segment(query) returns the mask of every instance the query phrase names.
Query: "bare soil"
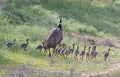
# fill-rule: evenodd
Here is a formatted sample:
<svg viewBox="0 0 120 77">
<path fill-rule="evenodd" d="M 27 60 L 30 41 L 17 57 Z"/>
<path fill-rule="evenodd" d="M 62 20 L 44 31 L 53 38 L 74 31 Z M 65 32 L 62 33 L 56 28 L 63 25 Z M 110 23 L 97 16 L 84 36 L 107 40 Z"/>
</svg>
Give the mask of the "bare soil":
<svg viewBox="0 0 120 77">
<path fill-rule="evenodd" d="M 78 39 L 80 42 L 93 44 L 94 45 L 103 45 L 117 48 L 120 48 L 120 47 L 116 45 L 119 43 L 120 43 L 120 41 L 119 40 L 107 39 L 102 38 L 95 36 L 91 35 L 87 35 L 81 34 L 79 32 L 79 34 L 71 32 L 63 31 L 64 34 Z"/>
</svg>

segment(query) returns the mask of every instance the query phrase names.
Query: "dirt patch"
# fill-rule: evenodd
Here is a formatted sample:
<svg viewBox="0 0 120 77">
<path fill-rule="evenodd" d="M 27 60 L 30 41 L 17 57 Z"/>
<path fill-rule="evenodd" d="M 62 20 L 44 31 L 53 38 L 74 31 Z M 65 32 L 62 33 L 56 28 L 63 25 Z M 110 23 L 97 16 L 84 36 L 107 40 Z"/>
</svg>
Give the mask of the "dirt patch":
<svg viewBox="0 0 120 77">
<path fill-rule="evenodd" d="M 103 71 L 98 72 L 94 72 L 88 73 L 83 75 L 83 77 L 93 77 L 103 75 L 112 73 L 112 72 L 120 70 L 120 63 L 119 62 L 117 63 L 111 63 L 111 64 L 110 68 Z"/>
<path fill-rule="evenodd" d="M 111 47 L 117 47 L 117 48 L 119 47 L 115 45 L 119 42 L 118 40 L 104 39 L 96 36 L 90 35 L 84 35 L 79 33 L 79 34 L 71 32 L 64 31 L 63 33 L 66 35 L 76 38 L 80 41 L 84 43 L 89 43 L 95 45 L 93 44 L 98 45 L 105 45 Z"/>
<path fill-rule="evenodd" d="M 82 72 L 76 73 L 72 72 L 75 70 L 71 69 L 69 72 L 61 71 L 56 71 L 48 70 L 40 69 L 36 69 L 34 66 L 30 65 L 22 65 L 15 67 L 13 67 L 9 68 L 11 72 L 11 73 L 8 74 L 4 77 L 98 77 L 96 76 L 102 77 L 99 75 L 103 75 L 112 73 L 112 72 L 120 70 L 120 62 L 116 62 L 118 63 L 111 63 L 111 64 L 110 68 L 99 72 Z"/>
</svg>

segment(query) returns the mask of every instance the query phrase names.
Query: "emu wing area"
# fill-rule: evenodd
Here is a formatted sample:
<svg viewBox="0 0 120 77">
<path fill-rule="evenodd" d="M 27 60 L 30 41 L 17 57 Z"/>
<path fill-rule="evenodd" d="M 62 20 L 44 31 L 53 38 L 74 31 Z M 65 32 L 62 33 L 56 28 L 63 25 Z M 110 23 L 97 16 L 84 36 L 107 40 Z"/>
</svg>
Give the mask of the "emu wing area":
<svg viewBox="0 0 120 77">
<path fill-rule="evenodd" d="M 48 35 L 45 41 L 45 43 L 48 49 L 49 48 L 54 48 L 59 44 L 60 44 L 63 38 L 62 30 L 60 30 L 57 28 L 53 28 L 53 29 L 49 31 Z"/>
</svg>

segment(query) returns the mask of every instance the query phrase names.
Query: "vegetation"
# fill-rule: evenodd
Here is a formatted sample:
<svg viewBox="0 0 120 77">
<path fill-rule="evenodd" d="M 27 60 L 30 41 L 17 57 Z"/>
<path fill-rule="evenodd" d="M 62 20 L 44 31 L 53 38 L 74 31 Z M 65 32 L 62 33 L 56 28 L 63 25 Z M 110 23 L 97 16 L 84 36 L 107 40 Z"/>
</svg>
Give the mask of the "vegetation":
<svg viewBox="0 0 120 77">
<path fill-rule="evenodd" d="M 25 24 L 32 25 L 49 26 L 54 26 L 58 23 L 55 22 L 57 21 L 56 19 L 60 13 L 64 18 L 65 23 L 64 24 L 65 30 L 86 34 L 88 34 L 97 35 L 102 37 L 102 35 L 100 33 L 102 32 L 106 34 L 114 35 L 115 36 L 119 36 L 119 22 L 120 18 L 119 17 L 120 13 L 118 5 L 119 4 L 119 0 L 114 0 L 114 3 L 112 2 L 113 0 L 108 1 L 98 0 L 87 1 L 81 0 L 80 1 L 78 0 L 72 1 L 74 0 L 60 0 L 62 1 L 56 0 L 33 0 L 35 1 L 29 0 L 6 0 L 8 1 L 4 2 L 3 9 L 3 16 L 7 18 L 8 23 L 15 24 Z M 89 31 L 88 29 L 86 30 L 87 27 L 89 27 Z M 75 28 L 74 30 L 72 29 Z M 101 2 L 101 6 L 100 4 Z M 112 31 L 111 29 L 112 27 Z M 69 6 L 70 5 L 72 6 Z"/>
<path fill-rule="evenodd" d="M 115 50 L 110 52 L 110 59 L 109 57 L 110 62 L 106 63 L 103 59 L 103 54 L 102 52 L 107 50 L 110 47 L 104 46 L 98 46 L 97 50 L 98 50 L 99 54 L 96 61 L 84 62 L 82 62 L 79 58 L 79 61 L 69 58 L 65 60 L 62 56 L 54 56 L 53 59 L 52 59 L 48 57 L 48 53 L 44 54 L 43 51 L 41 53 L 36 50 L 35 49 L 38 44 L 42 44 L 49 30 L 54 27 L 58 25 L 59 18 L 58 20 L 59 15 L 63 15 L 63 26 L 64 31 L 68 31 L 72 32 L 77 33 L 87 34 L 101 37 L 102 38 L 118 39 L 120 36 L 120 21 L 120 0 L 67 0 L 1 0 L 0 3 L 0 67 L 4 67 L 3 63 L 4 64 L 10 68 L 18 66 L 22 65 L 20 64 L 27 65 L 31 65 L 35 67 L 35 69 L 42 69 L 56 71 L 60 71 L 69 72 L 71 68 L 75 68 L 75 72 L 77 73 L 82 72 L 101 71 L 110 67 L 110 63 L 119 62 L 119 56 L 120 58 L 119 50 L 115 48 L 111 48 L 111 49 Z M 67 44 L 67 46 L 72 46 L 73 42 L 74 43 L 80 46 L 80 50 L 82 50 L 84 45 L 83 43 L 79 41 L 79 39 L 73 37 L 68 35 L 64 34 L 64 38 L 62 42 Z M 21 44 L 25 42 L 26 38 L 30 38 L 30 43 L 27 49 L 27 51 L 22 50 L 20 47 Z M 5 44 L 9 41 L 11 41 L 15 38 L 16 39 L 16 43 L 12 48 L 12 49 L 7 48 Z M 0 71 L 0 75 L 6 75 L 11 70 L 3 69 L 3 71 Z M 87 46 L 91 46 L 88 43 Z"/>
</svg>

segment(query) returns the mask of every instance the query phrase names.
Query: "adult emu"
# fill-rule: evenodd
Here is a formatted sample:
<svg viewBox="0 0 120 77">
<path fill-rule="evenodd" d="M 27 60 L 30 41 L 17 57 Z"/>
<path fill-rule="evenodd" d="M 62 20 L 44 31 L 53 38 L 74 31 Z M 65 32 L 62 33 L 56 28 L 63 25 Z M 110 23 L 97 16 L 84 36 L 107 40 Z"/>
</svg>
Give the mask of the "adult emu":
<svg viewBox="0 0 120 77">
<path fill-rule="evenodd" d="M 50 49 L 51 48 L 53 48 L 53 54 L 54 54 L 56 46 L 61 43 L 62 39 L 63 39 L 62 28 L 62 16 L 59 17 L 60 20 L 58 25 L 57 28 L 54 28 L 50 30 L 48 34 L 46 39 L 45 40 L 45 46 L 48 50 L 49 48 L 49 56 L 51 56 Z"/>
</svg>

